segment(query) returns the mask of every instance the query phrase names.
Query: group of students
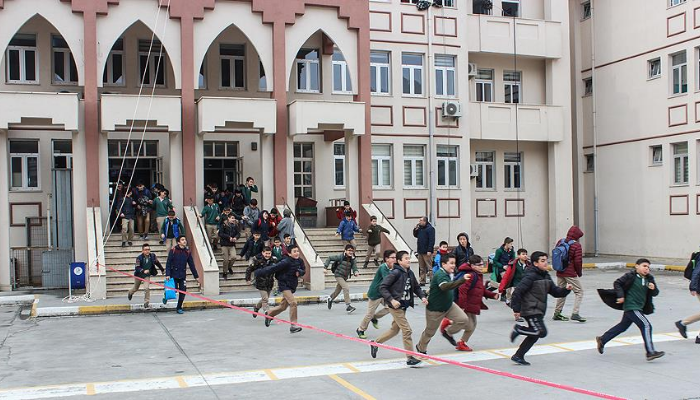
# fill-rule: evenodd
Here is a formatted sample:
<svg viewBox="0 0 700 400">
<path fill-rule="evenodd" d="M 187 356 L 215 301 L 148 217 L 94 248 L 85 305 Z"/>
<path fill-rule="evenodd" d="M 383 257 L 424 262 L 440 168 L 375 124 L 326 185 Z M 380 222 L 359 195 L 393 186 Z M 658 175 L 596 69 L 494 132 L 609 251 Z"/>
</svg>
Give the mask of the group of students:
<svg viewBox="0 0 700 400">
<path fill-rule="evenodd" d="M 158 231 L 160 235 L 160 244 L 164 244 L 163 230 L 167 217 L 175 215 L 175 208 L 169 197 L 169 192 L 162 184 L 156 184 L 150 189 L 146 188 L 143 182 L 138 182 L 134 188 L 125 188 L 121 182 L 117 184 L 112 205 L 112 211 L 115 221 L 121 221 L 121 247 L 133 246 L 133 240 L 136 230 L 141 240 L 148 240 L 148 234 L 153 231 Z M 177 239 L 176 235 L 170 239 Z"/>
</svg>

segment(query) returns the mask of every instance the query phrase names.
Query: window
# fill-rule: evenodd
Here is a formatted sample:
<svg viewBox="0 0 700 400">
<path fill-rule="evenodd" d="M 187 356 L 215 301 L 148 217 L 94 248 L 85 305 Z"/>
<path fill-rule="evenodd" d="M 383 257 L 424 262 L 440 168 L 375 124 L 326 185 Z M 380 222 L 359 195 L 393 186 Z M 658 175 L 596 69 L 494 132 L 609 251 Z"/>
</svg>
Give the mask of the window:
<svg viewBox="0 0 700 400">
<path fill-rule="evenodd" d="M 238 142 L 216 141 L 203 141 L 203 153 L 205 158 L 238 158 L 239 151 L 238 150 Z"/>
<path fill-rule="evenodd" d="M 204 61 L 200 67 L 200 69 L 198 75 L 198 84 L 197 88 L 200 89 L 206 89 L 207 80 L 206 79 L 206 69 Z"/>
<path fill-rule="evenodd" d="M 505 103 L 521 103 L 521 71 L 504 71 L 504 77 Z"/>
<path fill-rule="evenodd" d="M 374 94 L 390 94 L 390 53 L 383 51 L 372 51 L 370 57 L 370 78 L 371 92 Z"/>
<path fill-rule="evenodd" d="M 584 90 L 584 96 L 588 96 L 592 95 L 593 91 L 593 82 L 592 78 L 585 78 L 584 80 L 583 78 Z"/>
<path fill-rule="evenodd" d="M 686 141 L 682 143 L 677 143 L 672 145 L 674 162 L 673 167 L 674 175 L 674 179 L 673 183 L 676 185 L 683 185 L 688 184 L 689 164 L 688 145 Z"/>
<path fill-rule="evenodd" d="M 53 64 L 53 84 L 77 84 L 78 78 L 77 68 L 68 45 L 62 37 L 58 36 L 52 36 Z"/>
<path fill-rule="evenodd" d="M 450 55 L 435 55 L 435 62 L 436 84 L 436 95 L 439 96 L 454 97 L 456 94 L 456 87 L 455 78 L 456 74 L 455 65 L 455 57 Z"/>
<path fill-rule="evenodd" d="M 671 55 L 672 73 L 672 94 L 678 94 L 687 93 L 687 62 L 686 53 L 687 52 L 684 51 Z"/>
<path fill-rule="evenodd" d="M 375 188 L 391 188 L 391 145 L 385 144 L 374 144 L 372 147 L 372 183 Z"/>
<path fill-rule="evenodd" d="M 348 93 L 352 92 L 352 87 L 347 63 L 342 53 L 339 49 L 335 48 L 332 57 L 333 79 L 333 92 L 338 93 Z"/>
<path fill-rule="evenodd" d="M 165 53 L 160 42 L 154 38 L 153 41 L 147 40 L 139 40 L 139 77 L 141 85 L 146 85 L 165 86 L 165 62 L 164 64 Z M 150 56 L 149 53 L 149 47 L 150 49 Z"/>
<path fill-rule="evenodd" d="M 221 76 L 220 87 L 228 89 L 244 89 L 245 85 L 245 49 L 244 45 L 230 44 L 220 44 L 220 60 Z"/>
<path fill-rule="evenodd" d="M 520 17 L 519 11 L 519 7 L 520 3 L 519 0 L 502 0 L 502 15 L 512 17 Z"/>
<path fill-rule="evenodd" d="M 13 37 L 8 46 L 6 56 L 6 63 L 7 69 L 6 74 L 8 83 L 35 84 L 39 83 L 39 67 L 35 35 L 22 34 L 18 34 Z"/>
<path fill-rule="evenodd" d="M 670 7 L 673 7 L 682 4 L 686 2 L 686 0 L 670 0 Z"/>
<path fill-rule="evenodd" d="M 651 146 L 650 149 L 651 160 L 650 165 L 655 166 L 662 165 L 663 163 L 663 158 L 662 147 L 661 145 L 657 145 L 655 146 Z"/>
<path fill-rule="evenodd" d="M 345 143 L 334 143 L 333 146 L 334 170 L 334 181 L 336 187 L 345 187 L 345 174 L 344 176 L 345 168 Z"/>
<path fill-rule="evenodd" d="M 452 146 L 438 145 L 437 148 L 437 186 L 445 186 L 454 187 L 458 186 L 458 146 Z"/>
<path fill-rule="evenodd" d="M 477 168 L 476 188 L 481 189 L 495 189 L 495 179 L 494 172 L 495 166 L 494 162 L 495 154 L 494 152 L 476 152 L 475 156 L 475 160 Z"/>
<path fill-rule="evenodd" d="M 522 152 L 519 153 L 515 152 L 506 152 L 504 155 L 504 185 L 505 189 L 522 189 L 523 172 L 522 163 Z"/>
<path fill-rule="evenodd" d="M 114 44 L 108 56 L 103 77 L 103 84 L 107 86 L 125 86 L 124 65 L 124 52 L 123 39 L 119 38 Z"/>
<path fill-rule="evenodd" d="M 9 141 L 10 160 L 11 190 L 35 190 L 39 189 L 39 141 L 13 141 Z"/>
<path fill-rule="evenodd" d="M 297 67 L 297 91 L 299 92 L 320 93 L 320 68 L 318 56 L 318 50 L 312 49 L 301 49 L 297 55 L 296 63 Z"/>
<path fill-rule="evenodd" d="M 493 83 L 494 71 L 491 69 L 478 69 L 477 74 L 475 78 L 476 94 L 476 101 L 481 102 L 493 102 Z"/>
<path fill-rule="evenodd" d="M 585 172 L 594 172 L 595 170 L 595 159 L 593 154 L 586 154 L 585 157 L 586 163 L 586 167 Z"/>
<path fill-rule="evenodd" d="M 403 149 L 404 171 L 404 187 L 425 187 L 424 176 L 425 154 L 425 146 L 421 145 L 404 145 Z"/>
<path fill-rule="evenodd" d="M 314 152 L 312 143 L 294 143 L 294 189 L 295 197 L 306 197 L 313 198 L 313 162 Z"/>
<path fill-rule="evenodd" d="M 591 2 L 589 1 L 585 1 L 581 3 L 582 9 L 582 20 L 585 20 L 591 18 Z"/>
<path fill-rule="evenodd" d="M 258 86 L 259 91 L 267 91 L 267 79 L 265 70 L 263 65 L 261 61 L 259 64 L 259 88 Z"/>
<path fill-rule="evenodd" d="M 53 169 L 72 169 L 72 140 L 53 140 Z"/>
<path fill-rule="evenodd" d="M 423 84 L 422 86 L 423 78 L 423 54 L 402 53 L 402 60 L 403 82 L 403 94 L 410 95 L 423 95 Z"/>
<path fill-rule="evenodd" d="M 442 3 L 443 7 L 451 8 L 455 8 L 455 1 L 457 0 L 442 0 Z"/>
<path fill-rule="evenodd" d="M 473 0 L 473 14 L 491 15 L 492 11 L 493 5 L 491 0 Z"/>
<path fill-rule="evenodd" d="M 652 79 L 657 78 L 661 76 L 661 59 L 659 58 L 654 58 L 656 59 L 649 60 L 648 63 L 648 79 Z"/>
</svg>

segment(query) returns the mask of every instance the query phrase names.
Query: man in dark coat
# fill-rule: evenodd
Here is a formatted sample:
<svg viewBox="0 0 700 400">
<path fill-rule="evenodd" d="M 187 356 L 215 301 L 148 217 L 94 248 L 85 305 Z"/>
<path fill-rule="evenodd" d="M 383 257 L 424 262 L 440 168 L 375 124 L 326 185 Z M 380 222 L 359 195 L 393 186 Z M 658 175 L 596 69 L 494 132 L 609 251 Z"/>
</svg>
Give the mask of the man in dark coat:
<svg viewBox="0 0 700 400">
<path fill-rule="evenodd" d="M 173 278 L 175 282 L 175 288 L 180 291 L 178 297 L 177 307 L 176 309 L 178 314 L 183 314 L 184 312 L 182 308 L 185 297 L 185 293 L 187 290 L 186 283 L 188 265 L 194 278 L 198 280 L 200 286 L 203 285 L 195 266 L 191 252 L 187 247 L 187 239 L 184 235 L 177 238 L 177 245 L 170 249 L 166 265 L 165 274 L 165 279 Z M 168 301 L 164 298 L 164 304 Z"/>
<path fill-rule="evenodd" d="M 298 278 L 305 274 L 305 266 L 303 261 L 300 257 L 301 253 L 298 247 L 294 246 L 289 249 L 289 256 L 277 263 L 255 271 L 256 278 L 274 274 L 278 282 L 279 289 L 282 293 L 283 298 L 279 305 L 266 313 L 265 324 L 269 328 L 273 317 L 290 308 L 290 320 L 292 324 L 290 328 L 291 333 L 301 332 L 302 328 L 296 325 L 297 319 L 297 303 L 294 294 L 298 285 Z"/>
<path fill-rule="evenodd" d="M 427 217 L 421 217 L 419 222 L 413 230 L 413 235 L 417 240 L 417 248 L 419 267 L 420 285 L 423 286 L 426 284 L 426 280 L 429 273 L 432 274 L 432 255 L 434 250 L 435 238 L 435 230 L 429 222 Z"/>
</svg>

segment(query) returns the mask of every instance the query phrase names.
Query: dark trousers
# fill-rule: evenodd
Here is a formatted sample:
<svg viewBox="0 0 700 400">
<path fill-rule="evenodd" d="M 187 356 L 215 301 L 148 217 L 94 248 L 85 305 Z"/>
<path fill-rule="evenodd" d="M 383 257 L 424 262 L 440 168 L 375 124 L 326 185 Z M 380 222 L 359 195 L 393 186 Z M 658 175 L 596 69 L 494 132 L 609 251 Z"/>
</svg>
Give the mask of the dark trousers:
<svg viewBox="0 0 700 400">
<path fill-rule="evenodd" d="M 186 279 L 180 279 L 174 278 L 175 285 L 175 289 L 182 291 L 178 293 L 178 295 L 177 310 L 182 309 L 183 303 L 186 295 L 182 292 L 184 292 L 187 290 L 186 283 Z"/>
<path fill-rule="evenodd" d="M 547 329 L 543 320 L 543 315 L 532 315 L 523 317 L 529 325 L 527 327 L 516 324 L 514 329 L 518 334 L 526 336 L 526 337 L 515 354 L 516 357 L 524 358 L 525 355 L 539 339 L 547 336 Z"/>
<path fill-rule="evenodd" d="M 603 334 L 602 338 L 603 344 L 608 342 L 627 330 L 633 322 L 638 327 L 642 335 L 647 353 L 651 353 L 654 352 L 654 347 L 652 339 L 652 326 L 650 322 L 642 312 L 638 310 L 631 310 L 627 311 L 624 311 L 622 320 L 616 325 Z"/>
</svg>

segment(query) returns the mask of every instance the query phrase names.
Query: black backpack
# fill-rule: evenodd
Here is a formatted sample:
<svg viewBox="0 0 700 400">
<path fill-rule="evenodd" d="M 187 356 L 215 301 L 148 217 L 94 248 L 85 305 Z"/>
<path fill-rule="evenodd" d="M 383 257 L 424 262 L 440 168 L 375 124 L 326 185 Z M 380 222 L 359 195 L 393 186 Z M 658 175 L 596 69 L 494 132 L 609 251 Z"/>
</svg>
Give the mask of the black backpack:
<svg viewBox="0 0 700 400">
<path fill-rule="evenodd" d="M 696 252 L 691 255 L 691 256 L 690 260 L 687 265 L 684 271 L 684 277 L 689 280 L 693 279 L 692 278 L 693 272 L 699 260 L 698 259 L 700 256 L 700 252 Z"/>
</svg>

